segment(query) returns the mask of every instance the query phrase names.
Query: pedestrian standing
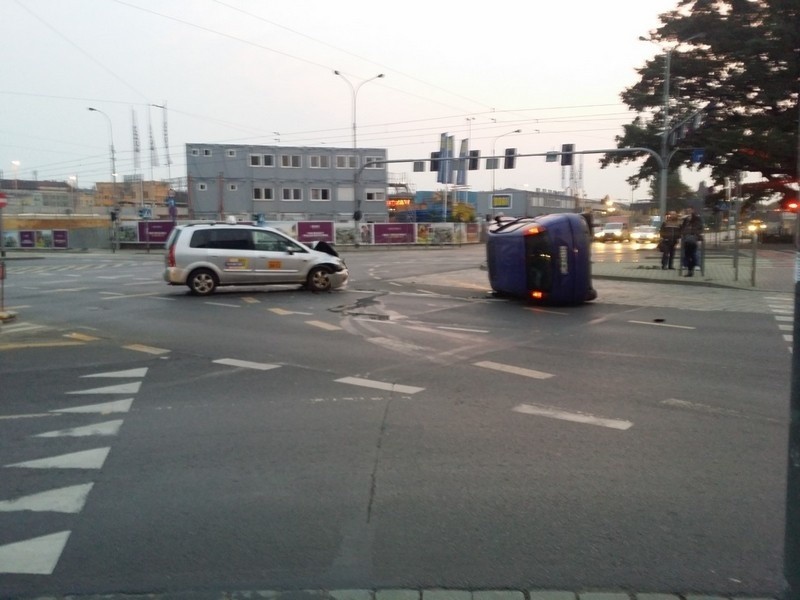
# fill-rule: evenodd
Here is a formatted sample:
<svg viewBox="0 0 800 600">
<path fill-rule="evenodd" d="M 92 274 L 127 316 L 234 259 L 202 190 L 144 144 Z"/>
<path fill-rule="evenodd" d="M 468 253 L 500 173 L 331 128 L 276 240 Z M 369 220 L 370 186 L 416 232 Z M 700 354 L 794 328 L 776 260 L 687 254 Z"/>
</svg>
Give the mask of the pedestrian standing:
<svg viewBox="0 0 800 600">
<path fill-rule="evenodd" d="M 682 246 L 685 264 L 687 271 L 686 277 L 692 277 L 695 269 L 698 263 L 698 251 L 699 243 L 703 241 L 703 225 L 702 218 L 695 211 L 693 207 L 689 207 L 680 228 Z"/>
<path fill-rule="evenodd" d="M 658 249 L 662 252 L 661 263 L 662 270 L 668 269 L 673 270 L 675 252 L 680 236 L 680 228 L 681 224 L 678 215 L 674 210 L 667 213 L 659 231 L 660 239 Z"/>
</svg>

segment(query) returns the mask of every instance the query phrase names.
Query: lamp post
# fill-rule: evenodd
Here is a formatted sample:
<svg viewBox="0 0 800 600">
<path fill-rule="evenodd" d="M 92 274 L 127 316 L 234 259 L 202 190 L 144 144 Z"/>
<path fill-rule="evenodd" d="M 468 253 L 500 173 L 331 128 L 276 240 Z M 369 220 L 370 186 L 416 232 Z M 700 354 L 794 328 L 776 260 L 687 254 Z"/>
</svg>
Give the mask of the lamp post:
<svg viewBox="0 0 800 600">
<path fill-rule="evenodd" d="M 112 204 L 116 204 L 117 189 L 116 182 L 115 150 L 113 138 L 113 129 L 111 119 L 106 113 L 99 109 L 92 107 L 88 107 L 88 110 L 92 112 L 96 112 L 104 116 L 107 121 L 109 130 L 110 148 L 111 169 L 112 187 Z"/>
<path fill-rule="evenodd" d="M 665 51 L 665 68 L 662 100 L 663 108 L 663 129 L 661 137 L 660 157 L 659 196 L 659 213 L 662 224 L 664 222 L 666 211 L 667 184 L 668 172 L 668 164 L 671 157 L 668 152 L 669 122 L 669 105 L 671 60 L 672 52 L 682 43 L 687 43 L 697 38 L 701 37 L 705 34 L 701 32 L 693 35 L 679 42 L 676 46 L 669 48 Z M 641 41 L 651 41 L 646 38 L 640 37 Z"/>
<path fill-rule="evenodd" d="M 495 137 L 493 141 L 492 148 L 492 155 L 495 161 L 497 161 L 496 154 L 496 142 L 501 138 L 507 135 L 518 133 L 521 133 L 522 129 L 517 129 L 512 131 L 507 132 Z M 492 170 L 492 197 L 490 201 L 492 210 L 492 216 L 494 217 L 495 210 L 494 203 L 494 194 L 496 190 L 495 179 L 495 173 L 497 169 L 498 163 L 495 163 L 495 169 Z"/>
<path fill-rule="evenodd" d="M 357 189 L 358 179 L 358 169 L 357 134 L 357 118 L 356 120 L 357 98 L 358 92 L 363 85 L 371 81 L 384 77 L 383 73 L 374 76 L 368 79 L 361 81 L 358 85 L 354 86 L 351 81 L 338 70 L 333 70 L 334 74 L 342 78 L 348 85 L 351 91 L 352 97 L 352 131 L 354 158 L 354 178 L 353 182 L 355 206 L 354 215 L 354 244 L 358 248 L 360 232 L 358 224 L 362 217 L 361 210 L 361 199 Z"/>
</svg>

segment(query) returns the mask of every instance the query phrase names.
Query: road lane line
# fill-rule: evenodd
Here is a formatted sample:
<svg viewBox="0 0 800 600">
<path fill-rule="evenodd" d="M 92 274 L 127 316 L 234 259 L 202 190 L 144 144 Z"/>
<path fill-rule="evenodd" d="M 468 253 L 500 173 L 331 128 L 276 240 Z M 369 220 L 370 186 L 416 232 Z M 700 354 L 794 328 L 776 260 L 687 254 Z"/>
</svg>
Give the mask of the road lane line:
<svg viewBox="0 0 800 600">
<path fill-rule="evenodd" d="M 71 531 L 62 531 L 56 533 L 0 546 L 0 573 L 51 575 L 56 566 L 70 535 Z"/>
<path fill-rule="evenodd" d="M 336 382 L 348 384 L 394 392 L 410 394 L 414 394 L 424 390 L 425 388 L 418 387 L 384 382 L 354 377 L 343 377 L 345 378 L 335 379 Z"/>
<path fill-rule="evenodd" d="M 325 330 L 332 331 L 341 330 L 342 328 L 336 325 L 333 325 L 322 321 L 314 320 L 310 320 L 305 323 Z"/>
<path fill-rule="evenodd" d="M 553 374 L 543 372 L 525 368 L 488 361 L 481 361 L 472 364 L 479 367 L 522 376 L 538 379 L 547 379 L 553 377 Z"/>
<path fill-rule="evenodd" d="M 543 407 L 526 404 L 521 404 L 511 409 L 515 412 L 578 423 L 604 427 L 619 430 L 626 430 L 633 426 L 633 422 L 627 421 L 597 417 L 589 414 L 563 411 L 552 408 Z"/>
<path fill-rule="evenodd" d="M 683 329 L 690 330 L 694 330 L 697 328 L 690 326 L 674 325 L 666 323 L 659 322 L 645 321 L 629 320 L 628 322 L 632 324 L 638 324 L 655 326 L 673 328 Z"/>
<path fill-rule="evenodd" d="M 259 363 L 248 361 L 228 358 L 211 361 L 214 363 L 229 366 L 246 368 L 265 371 L 281 367 L 280 365 L 263 363 Z"/>
<path fill-rule="evenodd" d="M 442 326 L 438 326 L 435 328 L 443 330 L 464 332 L 471 333 L 490 333 L 490 330 L 481 329 L 477 329 L 458 327 Z"/>
<path fill-rule="evenodd" d="M 138 344 L 132 344 L 123 346 L 124 349 L 157 355 L 166 354 L 170 352 L 170 350 L 152 347 L 144 345 Z"/>
</svg>

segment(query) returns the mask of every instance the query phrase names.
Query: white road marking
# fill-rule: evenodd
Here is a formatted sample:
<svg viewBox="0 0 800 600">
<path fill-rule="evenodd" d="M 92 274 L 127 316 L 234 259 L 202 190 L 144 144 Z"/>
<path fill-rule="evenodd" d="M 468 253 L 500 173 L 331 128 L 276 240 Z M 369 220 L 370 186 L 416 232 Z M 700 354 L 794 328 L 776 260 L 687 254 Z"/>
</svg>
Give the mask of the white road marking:
<svg viewBox="0 0 800 600">
<path fill-rule="evenodd" d="M 792 322 L 794 317 L 776 315 L 775 317 L 774 317 L 776 321 L 788 322 Z"/>
<path fill-rule="evenodd" d="M 132 397 L 127 399 L 109 402 L 55 410 L 49 412 L 54 413 L 89 413 L 106 414 L 124 412 L 129 412 L 133 399 Z"/>
<path fill-rule="evenodd" d="M 124 420 L 119 419 L 91 425 L 64 429 L 37 434 L 31 437 L 41 438 L 64 437 L 110 436 L 117 435 Z"/>
<path fill-rule="evenodd" d="M 603 418 L 584 413 L 569 412 L 547 407 L 543 407 L 526 404 L 521 404 L 511 409 L 516 412 L 572 422 L 597 426 L 620 430 L 626 430 L 633 426 L 632 422 L 628 421 Z"/>
<path fill-rule="evenodd" d="M 123 348 L 135 351 L 157 355 L 166 354 L 170 352 L 170 350 L 152 347 L 140 344 L 133 344 L 129 345 L 123 346 Z"/>
<path fill-rule="evenodd" d="M 93 483 L 88 483 L 65 487 L 20 497 L 12 500 L 0 501 L 0 512 L 7 512 L 26 511 L 39 512 L 79 513 L 82 509 L 87 497 L 93 486 Z"/>
<path fill-rule="evenodd" d="M 538 379 L 547 379 L 553 377 L 553 374 L 543 372 L 525 368 L 488 361 L 481 361 L 472 364 L 479 367 L 517 375 Z"/>
<path fill-rule="evenodd" d="M 314 320 L 309 320 L 305 323 L 325 330 L 332 331 L 341 330 L 342 328 L 336 325 L 330 324 L 322 321 Z"/>
<path fill-rule="evenodd" d="M 793 335 L 791 334 L 785 334 L 784 333 L 783 338 L 786 342 L 792 342 L 793 340 Z"/>
<path fill-rule="evenodd" d="M 32 331 L 46 328 L 44 326 L 35 324 L 27 322 L 18 322 L 20 323 L 15 323 L 3 325 L 2 330 L 1 328 L 0 333 L 7 333 L 28 331 Z"/>
<path fill-rule="evenodd" d="M 109 296 L 101 299 L 104 300 L 126 299 L 133 298 L 145 297 L 157 295 L 160 293 L 158 292 L 147 292 L 149 293 L 132 294 L 128 294 L 113 296 Z"/>
<path fill-rule="evenodd" d="M 83 378 L 124 378 L 145 377 L 145 376 L 149 368 L 145 367 L 143 368 L 137 368 L 119 371 L 107 372 L 86 375 L 80 376 Z"/>
<path fill-rule="evenodd" d="M 241 305 L 228 303 L 212 302 L 205 302 L 205 304 L 215 306 L 225 307 L 236 308 L 241 308 Z"/>
<path fill-rule="evenodd" d="M 741 411 L 719 407 L 701 403 L 692 402 L 674 398 L 670 398 L 660 401 L 660 404 L 707 414 L 713 414 L 746 419 L 754 419 L 776 423 L 783 423 L 783 420 L 760 416 L 749 416 Z"/>
<path fill-rule="evenodd" d="M 337 382 L 394 392 L 409 394 L 414 394 L 424 390 L 425 388 L 418 387 L 384 382 L 354 377 L 346 377 L 334 380 Z"/>
<path fill-rule="evenodd" d="M 371 338 L 367 338 L 367 341 L 380 346 L 394 351 L 410 353 L 430 352 L 432 349 L 421 346 L 386 337 L 373 337 Z"/>
<path fill-rule="evenodd" d="M 75 340 L 84 342 L 95 341 L 99 339 L 99 338 L 85 334 L 78 333 L 72 332 L 74 333 L 64 334 L 63 338 L 64 337 Z"/>
<path fill-rule="evenodd" d="M 80 394 L 136 394 L 139 390 L 142 382 L 130 382 L 128 383 L 91 389 L 66 392 L 66 393 L 71 395 Z"/>
<path fill-rule="evenodd" d="M 292 311 L 280 308 L 270 308 L 269 311 L 282 316 L 289 315 L 294 315 L 313 316 L 314 313 L 308 312 Z"/>
<path fill-rule="evenodd" d="M 656 326 L 672 328 L 684 329 L 689 330 L 694 330 L 697 328 L 690 326 L 674 325 L 660 322 L 630 320 L 627 322 L 634 324 L 638 324 Z"/>
<path fill-rule="evenodd" d="M 258 363 L 249 361 L 228 358 L 224 359 L 220 359 L 212 361 L 213 363 L 230 366 L 260 370 L 264 371 L 279 368 L 281 365 L 262 363 Z"/>
<path fill-rule="evenodd" d="M 456 331 L 472 333 L 490 333 L 490 330 L 456 327 L 444 326 L 437 326 L 437 329 L 452 331 Z"/>
<path fill-rule="evenodd" d="M 110 447 L 106 447 L 71 453 L 29 461 L 7 465 L 4 467 L 13 468 L 34 468 L 43 469 L 58 468 L 81 469 L 101 469 L 110 450 Z"/>
<path fill-rule="evenodd" d="M 792 324 L 779 324 L 778 327 L 780 331 L 793 331 L 794 325 Z"/>
<path fill-rule="evenodd" d="M 32 413 L 30 414 L 8 415 L 0 416 L 0 420 L 10 420 L 28 418 L 36 418 L 52 416 L 61 416 L 56 414 L 46 413 Z"/>
<path fill-rule="evenodd" d="M 0 573 L 32 574 L 49 575 L 53 572 L 70 535 L 70 530 L 56 533 L 0 546 Z"/>
</svg>

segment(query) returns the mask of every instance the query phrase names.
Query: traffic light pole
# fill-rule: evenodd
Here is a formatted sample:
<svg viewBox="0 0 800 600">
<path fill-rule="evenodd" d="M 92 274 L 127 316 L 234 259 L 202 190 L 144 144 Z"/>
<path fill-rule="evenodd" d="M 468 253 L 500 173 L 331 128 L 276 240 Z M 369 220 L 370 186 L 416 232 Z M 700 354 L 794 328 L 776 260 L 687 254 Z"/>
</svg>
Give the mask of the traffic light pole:
<svg viewBox="0 0 800 600">
<path fill-rule="evenodd" d="M 794 238 L 795 250 L 793 342 L 791 366 L 788 462 L 786 500 L 784 553 L 784 576 L 787 586 L 784 595 L 785 600 L 800 600 L 800 354 L 794 346 L 795 341 L 800 340 L 800 215 L 796 220 Z M 800 112 L 798 118 L 798 136 L 797 159 L 795 182 L 800 189 Z M 800 111 L 800 102 L 797 107 Z"/>
</svg>

